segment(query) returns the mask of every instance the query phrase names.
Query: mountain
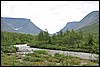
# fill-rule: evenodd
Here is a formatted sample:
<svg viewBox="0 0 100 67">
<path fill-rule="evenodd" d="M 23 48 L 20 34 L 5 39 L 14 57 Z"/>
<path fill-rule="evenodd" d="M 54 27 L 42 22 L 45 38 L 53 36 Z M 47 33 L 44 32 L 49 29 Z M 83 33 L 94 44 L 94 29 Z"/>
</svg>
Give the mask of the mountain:
<svg viewBox="0 0 100 67">
<path fill-rule="evenodd" d="M 5 31 L 9 31 L 10 32 L 15 31 L 13 28 L 4 22 L 1 22 L 1 30 Z"/>
<path fill-rule="evenodd" d="M 68 29 L 69 30 L 73 30 L 71 29 L 78 30 L 85 27 L 89 26 L 92 27 L 90 25 L 97 23 L 98 25 L 99 21 L 99 11 L 94 11 L 90 13 L 84 17 L 81 21 L 77 22 L 68 22 L 64 28 L 61 30 L 64 32 Z M 98 26 L 98 28 L 99 28 L 99 27 Z"/>
<path fill-rule="evenodd" d="M 64 32 L 68 29 L 69 30 L 77 28 L 77 26 L 78 22 L 68 22 L 64 28 L 61 30 Z"/>
<path fill-rule="evenodd" d="M 85 26 L 79 29 L 80 30 L 84 32 L 84 33 L 91 32 L 95 34 L 99 35 L 99 20 L 98 18 L 95 22 Z M 77 29 L 77 31 L 78 31 L 78 30 Z"/>
<path fill-rule="evenodd" d="M 28 34 L 37 35 L 40 31 L 44 31 L 42 30 L 36 26 L 36 25 L 32 23 L 30 19 L 22 18 L 13 18 L 5 17 L 1 17 L 1 30 L 3 31 L 12 32 L 23 33 Z"/>
</svg>

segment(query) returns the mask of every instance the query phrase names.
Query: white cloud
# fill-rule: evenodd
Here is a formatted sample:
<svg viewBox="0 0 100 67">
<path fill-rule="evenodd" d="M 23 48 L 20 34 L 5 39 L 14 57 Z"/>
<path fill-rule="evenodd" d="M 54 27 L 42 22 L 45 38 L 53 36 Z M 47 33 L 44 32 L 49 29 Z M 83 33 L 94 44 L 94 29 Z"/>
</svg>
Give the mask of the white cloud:
<svg viewBox="0 0 100 67">
<path fill-rule="evenodd" d="M 31 20 L 35 25 L 44 30 L 45 30 L 46 27 L 49 33 L 54 33 L 58 31 L 65 26 L 67 22 L 75 21 L 79 21 L 85 16 L 89 13 L 95 10 L 99 10 L 99 1 L 79 1 L 81 2 L 75 1 L 16 1 L 18 2 L 14 1 L 1 1 L 1 16 L 7 17 L 11 17 L 26 18 L 31 19 Z"/>
</svg>

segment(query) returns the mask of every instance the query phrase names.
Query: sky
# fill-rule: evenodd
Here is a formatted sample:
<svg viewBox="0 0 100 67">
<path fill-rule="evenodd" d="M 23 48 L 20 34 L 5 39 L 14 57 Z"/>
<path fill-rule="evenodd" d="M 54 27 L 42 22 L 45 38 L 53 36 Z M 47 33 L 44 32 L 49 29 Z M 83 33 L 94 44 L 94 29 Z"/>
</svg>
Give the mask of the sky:
<svg viewBox="0 0 100 67">
<path fill-rule="evenodd" d="M 79 21 L 83 18 L 88 14 L 93 11 L 99 11 L 99 1 L 1 1 L 1 17 L 6 17 L 21 18 L 25 18 L 29 19 L 38 27 L 43 30 L 47 29 L 50 34 L 51 34 L 55 33 L 59 31 L 64 27 L 65 27 L 68 22 Z"/>
</svg>

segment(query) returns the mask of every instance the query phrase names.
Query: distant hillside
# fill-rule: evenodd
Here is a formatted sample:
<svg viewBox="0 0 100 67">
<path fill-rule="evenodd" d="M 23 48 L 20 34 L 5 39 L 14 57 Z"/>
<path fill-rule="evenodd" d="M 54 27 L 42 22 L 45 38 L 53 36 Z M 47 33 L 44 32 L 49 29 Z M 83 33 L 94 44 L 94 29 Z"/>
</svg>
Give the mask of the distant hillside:
<svg viewBox="0 0 100 67">
<path fill-rule="evenodd" d="M 64 28 L 62 30 L 64 33 L 67 29 L 70 30 L 77 28 L 77 24 L 80 22 L 68 22 Z"/>
<path fill-rule="evenodd" d="M 23 33 L 28 34 L 37 35 L 40 31 L 44 31 L 39 28 L 34 24 L 29 20 L 31 19 L 19 18 L 13 18 L 5 17 L 1 17 L 1 30 L 3 31 L 12 32 Z"/>
<path fill-rule="evenodd" d="M 1 21 L 1 30 L 5 31 L 9 31 L 10 32 L 15 31 L 13 28 L 4 22 Z"/>
<path fill-rule="evenodd" d="M 83 27 L 79 29 L 80 30 L 84 32 L 84 33 L 91 32 L 96 35 L 97 34 L 98 36 L 99 32 L 99 18 L 98 20 L 93 23 L 92 23 L 89 25 Z M 78 31 L 79 30 L 77 30 L 77 31 Z"/>
<path fill-rule="evenodd" d="M 91 26 L 90 25 L 94 26 L 92 24 L 96 24 L 96 22 L 99 22 L 99 11 L 94 11 L 85 16 L 87 15 L 80 21 L 79 22 L 68 22 L 65 27 L 61 30 L 64 32 L 68 29 L 68 30 L 71 30 L 71 29 L 78 30 L 82 28 L 88 27 L 89 28 L 89 27 L 91 28 Z M 99 28 L 98 26 L 95 27 Z M 97 24 L 99 24 L 97 23 Z M 82 30 L 83 30 L 83 29 Z M 92 30 L 92 29 L 91 29 Z M 85 30 L 84 30 L 85 31 Z"/>
</svg>

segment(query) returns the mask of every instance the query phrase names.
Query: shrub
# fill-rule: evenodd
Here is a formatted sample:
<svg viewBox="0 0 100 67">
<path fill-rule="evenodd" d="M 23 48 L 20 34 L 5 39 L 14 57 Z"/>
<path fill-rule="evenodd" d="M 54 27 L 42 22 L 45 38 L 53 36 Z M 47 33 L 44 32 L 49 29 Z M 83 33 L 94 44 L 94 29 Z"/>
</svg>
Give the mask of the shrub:
<svg viewBox="0 0 100 67">
<path fill-rule="evenodd" d="M 34 62 L 32 61 L 37 62 L 42 62 L 46 60 L 45 58 L 39 58 L 35 57 L 31 59 L 31 62 Z"/>
<path fill-rule="evenodd" d="M 34 57 L 35 56 L 34 53 L 28 53 L 30 54 L 26 54 L 26 56 L 30 56 Z"/>
<path fill-rule="evenodd" d="M 58 62 L 56 63 L 60 62 L 59 59 L 53 58 L 48 58 L 47 60 L 50 62 Z"/>
<path fill-rule="evenodd" d="M 56 63 L 55 62 L 52 62 L 48 63 L 48 66 L 56 66 Z"/>
<path fill-rule="evenodd" d="M 64 58 L 66 56 L 63 54 L 56 53 L 55 52 L 54 57 L 59 57 Z"/>
<path fill-rule="evenodd" d="M 36 50 L 38 51 L 34 51 L 34 53 L 43 54 L 48 54 L 48 52 L 44 50 Z"/>
<path fill-rule="evenodd" d="M 11 46 L 2 46 L 1 50 L 3 51 L 1 52 L 8 53 L 14 53 L 19 49 L 17 47 Z"/>
<path fill-rule="evenodd" d="M 64 60 L 66 61 L 62 61 L 61 66 L 68 66 L 68 61 Z"/>
<path fill-rule="evenodd" d="M 41 58 L 35 57 L 27 56 L 22 60 L 26 61 L 35 62 L 41 62 L 42 60 L 42 62 L 46 60 L 45 58 Z"/>
<path fill-rule="evenodd" d="M 29 61 L 33 58 L 31 56 L 27 56 L 22 60 L 27 61 Z"/>
</svg>

